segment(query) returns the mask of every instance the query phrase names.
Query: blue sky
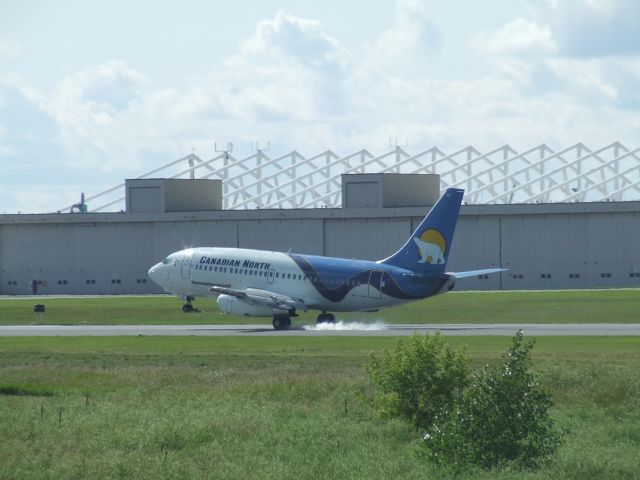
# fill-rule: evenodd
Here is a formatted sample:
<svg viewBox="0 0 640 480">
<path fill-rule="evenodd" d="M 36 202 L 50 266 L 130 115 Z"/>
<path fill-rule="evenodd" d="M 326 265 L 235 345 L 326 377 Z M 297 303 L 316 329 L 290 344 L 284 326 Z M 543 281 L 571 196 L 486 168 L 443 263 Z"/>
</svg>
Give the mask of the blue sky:
<svg viewBox="0 0 640 480">
<path fill-rule="evenodd" d="M 172 2 L 112 0 L 108 2 L 4 0 L 0 6 L 0 213 L 53 211 L 77 200 L 81 191 L 95 193 L 193 151 L 205 159 L 213 156 L 213 143 L 234 142 L 236 155 L 249 154 L 252 141 L 271 142 L 273 155 L 296 149 L 310 156 L 328 148 L 345 155 L 365 147 L 375 153 L 386 151 L 390 136 L 409 140 L 409 152 L 435 145 L 448 152 L 471 144 L 484 151 L 508 143 L 520 150 L 544 143 L 558 149 L 580 141 L 596 148 L 617 140 L 636 148 L 640 122 L 640 42 L 636 22 L 640 15 L 640 2 L 627 0 L 487 0 L 480 2 L 413 0 L 381 1 L 191 1 Z"/>
</svg>

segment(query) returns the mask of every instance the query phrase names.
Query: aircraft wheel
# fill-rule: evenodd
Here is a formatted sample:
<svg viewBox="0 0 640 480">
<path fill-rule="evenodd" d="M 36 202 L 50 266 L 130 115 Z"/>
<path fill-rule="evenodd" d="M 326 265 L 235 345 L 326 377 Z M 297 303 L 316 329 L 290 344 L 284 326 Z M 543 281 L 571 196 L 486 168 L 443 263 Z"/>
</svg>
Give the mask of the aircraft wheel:
<svg viewBox="0 0 640 480">
<path fill-rule="evenodd" d="M 282 330 L 289 329 L 291 325 L 291 321 L 290 317 L 286 316 L 274 316 L 272 323 L 273 326 L 275 330 Z"/>
<path fill-rule="evenodd" d="M 192 304 L 189 303 L 182 306 L 182 311 L 185 313 L 189 313 L 193 312 L 194 308 Z"/>
<path fill-rule="evenodd" d="M 326 323 L 335 323 L 335 317 L 333 314 L 327 313 L 321 313 L 317 318 L 317 324 Z"/>
</svg>

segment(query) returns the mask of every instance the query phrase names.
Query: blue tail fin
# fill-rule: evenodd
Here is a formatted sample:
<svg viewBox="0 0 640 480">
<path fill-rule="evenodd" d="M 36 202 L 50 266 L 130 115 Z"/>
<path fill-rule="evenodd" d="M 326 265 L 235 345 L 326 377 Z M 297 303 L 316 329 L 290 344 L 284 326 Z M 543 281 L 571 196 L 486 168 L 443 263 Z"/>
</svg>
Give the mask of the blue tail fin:
<svg viewBox="0 0 640 480">
<path fill-rule="evenodd" d="M 451 247 L 461 202 L 464 194 L 464 190 L 449 187 L 432 208 L 416 230 L 401 249 L 391 256 L 381 261 L 381 263 L 397 266 L 421 273 L 428 272 L 444 272 Z"/>
</svg>

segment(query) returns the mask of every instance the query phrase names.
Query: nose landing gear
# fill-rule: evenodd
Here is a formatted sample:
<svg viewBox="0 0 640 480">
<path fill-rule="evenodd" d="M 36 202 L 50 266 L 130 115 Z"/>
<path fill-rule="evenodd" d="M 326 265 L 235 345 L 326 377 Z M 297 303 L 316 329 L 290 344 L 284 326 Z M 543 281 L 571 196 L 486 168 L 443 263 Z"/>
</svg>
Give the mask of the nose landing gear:
<svg viewBox="0 0 640 480">
<path fill-rule="evenodd" d="M 182 306 L 182 311 L 185 313 L 199 312 L 201 311 L 197 309 L 193 306 L 192 302 L 194 301 L 194 298 L 190 296 L 186 296 L 186 301 L 187 303 Z"/>
</svg>

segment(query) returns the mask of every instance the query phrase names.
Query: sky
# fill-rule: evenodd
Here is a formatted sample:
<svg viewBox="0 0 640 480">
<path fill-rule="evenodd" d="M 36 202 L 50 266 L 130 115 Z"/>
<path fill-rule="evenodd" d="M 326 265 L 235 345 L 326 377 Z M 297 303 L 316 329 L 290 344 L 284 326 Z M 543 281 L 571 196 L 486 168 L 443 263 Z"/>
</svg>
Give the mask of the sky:
<svg viewBox="0 0 640 480">
<path fill-rule="evenodd" d="M 640 35 L 637 28 L 640 2 L 632 0 L 485 0 L 481 2 L 420 0 L 307 0 L 165 1 L 3 0 L 0 4 L 0 213 L 52 212 L 79 200 L 80 192 L 92 195 L 192 152 L 207 160 L 215 155 L 214 146 L 233 142 L 235 157 L 249 156 L 255 143 L 270 144 L 270 156 L 297 150 L 309 157 L 329 149 L 343 156 L 365 148 L 377 155 L 389 150 L 389 138 L 408 143 L 406 150 L 415 153 L 435 145 L 447 153 L 471 145 L 483 152 L 508 144 L 520 151 L 545 143 L 558 150 L 580 142 L 597 149 L 618 140 L 632 149 L 640 145 Z"/>
</svg>

